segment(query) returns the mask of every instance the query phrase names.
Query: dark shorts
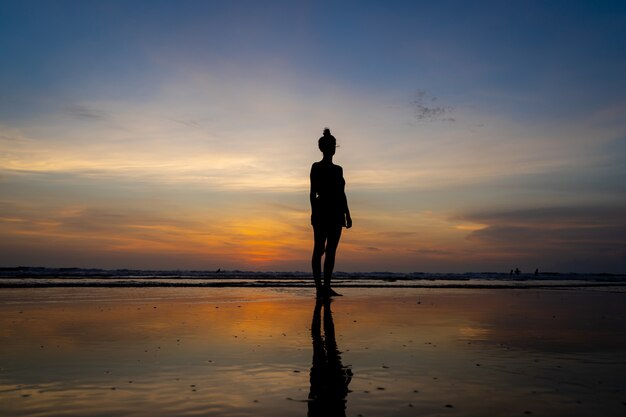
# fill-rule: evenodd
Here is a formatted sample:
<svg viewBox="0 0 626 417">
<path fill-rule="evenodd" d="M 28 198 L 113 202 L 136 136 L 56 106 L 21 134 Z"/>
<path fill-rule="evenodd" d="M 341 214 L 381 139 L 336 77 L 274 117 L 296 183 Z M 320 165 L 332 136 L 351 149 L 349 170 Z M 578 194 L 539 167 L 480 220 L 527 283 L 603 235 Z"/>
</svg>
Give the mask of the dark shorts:
<svg viewBox="0 0 626 417">
<path fill-rule="evenodd" d="M 312 226 L 327 229 L 340 228 L 346 226 L 345 219 L 345 214 L 340 212 L 329 213 L 322 213 L 312 218 Z"/>
</svg>

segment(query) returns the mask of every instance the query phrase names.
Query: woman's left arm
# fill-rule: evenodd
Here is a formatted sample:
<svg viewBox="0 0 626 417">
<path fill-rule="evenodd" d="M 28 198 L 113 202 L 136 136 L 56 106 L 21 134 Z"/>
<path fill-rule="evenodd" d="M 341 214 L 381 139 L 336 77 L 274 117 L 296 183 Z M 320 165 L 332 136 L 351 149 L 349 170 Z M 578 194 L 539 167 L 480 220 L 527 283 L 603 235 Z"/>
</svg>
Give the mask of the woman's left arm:
<svg viewBox="0 0 626 417">
<path fill-rule="evenodd" d="M 345 180 L 343 177 L 343 170 L 341 167 L 341 176 L 343 183 L 342 201 L 343 205 L 343 209 L 345 216 L 346 224 L 346 228 L 351 228 L 352 226 L 352 221 L 348 205 L 347 198 L 345 191 Z"/>
</svg>

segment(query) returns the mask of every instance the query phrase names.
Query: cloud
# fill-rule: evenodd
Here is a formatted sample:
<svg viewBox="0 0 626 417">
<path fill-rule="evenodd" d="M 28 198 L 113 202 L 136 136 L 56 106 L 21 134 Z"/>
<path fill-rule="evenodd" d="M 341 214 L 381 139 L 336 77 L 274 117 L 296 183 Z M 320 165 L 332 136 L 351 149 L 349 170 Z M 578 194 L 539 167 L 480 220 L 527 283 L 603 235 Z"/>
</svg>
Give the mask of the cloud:
<svg viewBox="0 0 626 417">
<path fill-rule="evenodd" d="M 447 256 L 455 254 L 455 252 L 453 251 L 442 249 L 409 249 L 408 252 L 420 255 L 433 256 Z"/>
<path fill-rule="evenodd" d="M 549 227 L 552 225 L 568 225 L 584 227 L 593 226 L 610 226 L 626 224 L 626 220 L 623 215 L 626 209 L 626 207 L 612 206 L 554 206 L 550 207 L 532 208 L 510 210 L 490 211 L 478 212 L 464 215 L 459 217 L 478 223 L 483 223 L 495 225 L 524 226 L 530 226 L 534 225 L 538 226 Z"/>
<path fill-rule="evenodd" d="M 173 219 L 167 216 L 157 214 L 152 211 L 121 206 L 113 207 L 100 207 L 68 202 L 68 204 L 36 205 L 28 203 L 13 203 L 9 201 L 3 201 L 3 208 L 0 212 L 0 224 L 4 224 L 4 230 L 12 234 L 55 237 L 82 240 L 99 240 L 112 242 L 140 238 L 148 238 L 147 230 L 164 230 L 177 231 L 181 234 L 188 234 L 194 231 L 206 230 L 205 226 L 195 221 L 184 219 Z M 164 233 L 159 239 L 171 239 Z M 150 239 L 158 237 L 155 233 Z"/>
<path fill-rule="evenodd" d="M 96 108 L 78 104 L 74 105 L 71 105 L 64 108 L 65 111 L 72 116 L 79 119 L 96 120 L 105 120 L 110 118 L 110 114 L 102 110 Z"/>
<path fill-rule="evenodd" d="M 596 251 L 613 248 L 622 250 L 626 249 L 626 225 L 614 226 L 554 226 L 547 228 L 539 226 L 490 226 L 473 232 L 467 237 L 471 240 L 523 247 L 531 245 L 537 247 L 555 246 L 584 249 L 591 251 Z"/>
<path fill-rule="evenodd" d="M 173 121 L 187 127 L 196 128 L 197 128 L 201 127 L 201 124 L 196 120 L 192 119 L 182 120 L 176 119 L 172 119 L 172 121 Z"/>
<path fill-rule="evenodd" d="M 4 124 L 0 124 L 0 142 L 5 141 L 11 143 L 8 145 L 12 146 L 15 145 L 15 142 L 21 142 L 26 139 L 22 132 L 18 129 Z"/>
<path fill-rule="evenodd" d="M 470 214 L 462 217 L 466 220 L 484 224 L 484 228 L 470 232 L 467 236 L 468 241 L 493 254 L 516 263 L 525 263 L 528 270 L 533 265 L 544 265 L 543 269 L 554 269 L 564 271 L 576 270 L 594 272 L 623 272 L 626 268 L 626 219 L 623 215 L 626 210 L 625 206 L 592 206 L 553 207 L 495 211 Z"/>
<path fill-rule="evenodd" d="M 431 97 L 425 90 L 418 90 L 415 94 L 411 104 L 414 109 L 415 117 L 420 121 L 445 121 L 454 122 L 455 118 L 451 116 L 452 112 L 452 108 L 446 106 L 436 105 L 437 97 Z"/>
</svg>

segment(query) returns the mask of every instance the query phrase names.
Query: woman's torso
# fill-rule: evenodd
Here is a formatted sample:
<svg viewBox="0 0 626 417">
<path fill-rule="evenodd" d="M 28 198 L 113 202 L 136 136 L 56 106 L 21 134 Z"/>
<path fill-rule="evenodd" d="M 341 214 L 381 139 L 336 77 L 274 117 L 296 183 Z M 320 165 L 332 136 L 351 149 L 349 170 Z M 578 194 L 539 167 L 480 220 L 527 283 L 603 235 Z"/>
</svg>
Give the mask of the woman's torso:
<svg viewBox="0 0 626 417">
<path fill-rule="evenodd" d="M 314 205 L 320 221 L 327 224 L 331 223 L 340 225 L 344 225 L 344 200 L 345 180 L 344 180 L 341 167 L 330 163 L 318 162 L 313 164 L 311 177 L 316 195 Z"/>
</svg>

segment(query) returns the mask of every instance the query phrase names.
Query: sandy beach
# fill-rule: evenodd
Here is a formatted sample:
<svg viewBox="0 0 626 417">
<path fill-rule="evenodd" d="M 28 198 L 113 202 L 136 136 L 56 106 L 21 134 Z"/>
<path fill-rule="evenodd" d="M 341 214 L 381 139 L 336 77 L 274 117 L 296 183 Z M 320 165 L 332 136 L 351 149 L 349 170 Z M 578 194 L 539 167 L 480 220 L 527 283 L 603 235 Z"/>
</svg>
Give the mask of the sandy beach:
<svg viewBox="0 0 626 417">
<path fill-rule="evenodd" d="M 311 289 L 251 288 L 5 288 L 0 291 L 0 414 L 4 416 L 192 416 L 292 416 L 296 415 L 401 416 L 522 416 L 619 416 L 626 411 L 626 293 L 584 289 L 348 289 L 329 305 L 317 305 Z"/>
</svg>

